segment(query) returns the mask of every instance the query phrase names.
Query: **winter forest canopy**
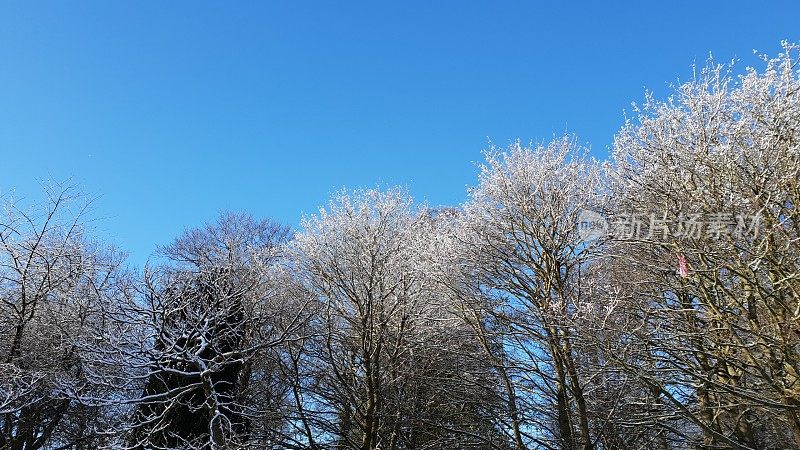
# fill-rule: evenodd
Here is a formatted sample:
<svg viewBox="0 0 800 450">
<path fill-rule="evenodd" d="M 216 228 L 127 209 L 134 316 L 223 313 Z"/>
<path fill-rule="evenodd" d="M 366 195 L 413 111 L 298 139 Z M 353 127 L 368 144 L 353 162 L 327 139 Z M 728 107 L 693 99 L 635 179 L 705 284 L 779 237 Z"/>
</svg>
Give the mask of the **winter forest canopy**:
<svg viewBox="0 0 800 450">
<path fill-rule="evenodd" d="M 515 449 L 800 449 L 800 214 L 800 51 L 787 43 L 783 53 L 736 77 L 730 67 L 711 63 L 664 100 L 649 96 L 616 135 L 609 161 L 597 161 L 569 135 L 541 145 L 489 148 L 464 205 L 434 209 L 415 203 L 403 189 L 341 191 L 295 232 L 275 222 L 232 213 L 182 234 L 140 273 L 125 269 L 122 253 L 93 238 L 84 198 L 70 188 L 49 188 L 38 210 L 8 204 L 0 221 L 0 449 Z"/>
</svg>

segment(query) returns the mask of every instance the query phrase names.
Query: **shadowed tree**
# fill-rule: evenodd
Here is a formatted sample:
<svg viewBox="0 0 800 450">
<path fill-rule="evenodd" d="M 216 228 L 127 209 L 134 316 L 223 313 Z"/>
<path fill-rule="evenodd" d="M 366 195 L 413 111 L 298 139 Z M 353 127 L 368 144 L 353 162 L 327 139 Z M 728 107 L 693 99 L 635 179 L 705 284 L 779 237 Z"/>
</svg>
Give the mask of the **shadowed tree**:
<svg viewBox="0 0 800 450">
<path fill-rule="evenodd" d="M 262 378 L 254 369 L 267 354 L 285 339 L 298 320 L 299 311 L 287 309 L 288 302 L 278 296 L 279 289 L 274 277 L 281 247 L 287 236 L 287 230 L 268 221 L 256 221 L 244 215 L 225 215 L 215 224 L 187 233 L 161 252 L 170 262 L 147 273 L 142 301 L 128 306 L 127 318 L 134 318 L 137 326 L 146 330 L 147 340 L 138 348 L 127 343 L 137 355 L 135 363 L 145 383 L 133 415 L 128 445 L 134 448 L 234 448 L 247 445 L 251 440 L 252 423 L 276 412 L 262 409 L 270 406 L 251 403 L 251 399 Z M 287 318 L 284 313 L 294 314 Z"/>
</svg>

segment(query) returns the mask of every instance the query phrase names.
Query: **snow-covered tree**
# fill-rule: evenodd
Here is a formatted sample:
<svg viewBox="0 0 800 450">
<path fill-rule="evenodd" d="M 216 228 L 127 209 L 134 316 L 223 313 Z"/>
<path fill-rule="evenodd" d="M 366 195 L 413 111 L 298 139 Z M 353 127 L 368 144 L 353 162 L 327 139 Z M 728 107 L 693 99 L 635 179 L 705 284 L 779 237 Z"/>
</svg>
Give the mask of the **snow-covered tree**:
<svg viewBox="0 0 800 450">
<path fill-rule="evenodd" d="M 257 221 L 246 215 L 227 214 L 206 227 L 189 231 L 160 252 L 167 260 L 156 268 L 147 270 L 140 294 L 121 307 L 107 314 L 119 333 L 102 336 L 94 350 L 99 362 L 114 361 L 124 369 L 123 378 L 112 381 L 127 394 L 125 402 L 134 405 L 129 422 L 123 424 L 116 446 L 132 448 L 198 448 L 221 449 L 247 447 L 265 436 L 264 425 L 278 428 L 285 417 L 279 416 L 286 389 L 283 384 L 274 385 L 276 372 L 270 363 L 276 350 L 301 323 L 303 305 L 285 297 L 278 262 L 288 230 L 269 221 Z M 105 373 L 106 380 L 114 378 Z"/>
<path fill-rule="evenodd" d="M 293 247 L 301 279 L 311 295 L 319 301 L 319 337 L 308 345 L 308 374 L 316 379 L 306 401 L 319 431 L 312 446 L 331 446 L 342 449 L 457 448 L 488 447 L 495 433 L 478 402 L 493 387 L 463 391 L 467 385 L 461 377 L 478 371 L 467 368 L 475 365 L 473 341 L 462 333 L 466 330 L 427 268 L 424 252 L 435 228 L 428 210 L 413 208 L 412 200 L 399 189 L 384 192 L 372 190 L 338 194 L 327 207 L 303 222 L 303 231 L 296 236 Z M 334 437 L 333 442 L 326 442 L 326 436 Z"/>
<path fill-rule="evenodd" d="M 788 448 L 800 445 L 800 335 L 798 203 L 800 199 L 800 83 L 797 47 L 787 44 L 777 59 L 765 59 L 765 70 L 748 69 L 744 75 L 734 79 L 726 66 L 711 64 L 664 102 L 649 98 L 616 138 L 611 174 L 613 197 L 609 214 L 628 217 L 619 223 L 630 227 L 633 214 L 642 222 L 641 232 L 617 235 L 607 250 L 623 276 L 613 280 L 625 292 L 630 336 L 639 344 L 635 357 L 620 364 L 654 389 L 653 403 L 665 415 L 684 419 L 684 425 L 676 428 L 673 421 L 653 416 L 652 428 L 672 427 L 685 445 L 702 445 L 706 448 Z"/>
<path fill-rule="evenodd" d="M 64 448 L 93 448 L 105 441 L 102 432 L 111 419 L 104 407 L 86 399 L 105 396 L 106 388 L 87 377 L 85 366 L 89 357 L 82 349 L 92 330 L 103 325 L 103 310 L 126 290 L 127 276 L 120 268 L 122 258 L 115 252 L 102 249 L 87 236 L 84 220 L 87 203 L 70 188 L 47 188 L 47 204 L 31 211 L 9 203 L 0 224 L 0 448 L 15 449 Z"/>
<path fill-rule="evenodd" d="M 487 161 L 481 168 L 478 186 L 471 191 L 462 216 L 459 230 L 466 276 L 475 281 L 485 301 L 476 303 L 472 325 L 485 342 L 483 346 L 496 362 L 506 390 L 508 425 L 517 449 L 522 449 L 532 445 L 544 445 L 564 448 L 592 448 L 594 444 L 585 392 L 588 374 L 584 373 L 575 344 L 578 334 L 574 323 L 585 307 L 582 278 L 592 247 L 580 239 L 578 225 L 582 214 L 598 206 L 600 175 L 598 164 L 586 156 L 586 151 L 578 147 L 573 138 L 564 137 L 545 146 L 525 147 L 516 142 L 503 152 L 493 148 L 487 152 Z"/>
</svg>

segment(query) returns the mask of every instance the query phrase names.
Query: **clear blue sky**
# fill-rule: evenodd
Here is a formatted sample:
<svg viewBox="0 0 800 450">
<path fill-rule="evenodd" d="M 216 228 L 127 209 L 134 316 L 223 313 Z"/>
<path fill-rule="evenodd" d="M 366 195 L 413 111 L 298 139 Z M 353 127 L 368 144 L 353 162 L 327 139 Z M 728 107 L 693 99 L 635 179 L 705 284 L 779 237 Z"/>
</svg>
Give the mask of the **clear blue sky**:
<svg viewBox="0 0 800 450">
<path fill-rule="evenodd" d="M 302 213 L 313 213 L 336 188 L 405 184 L 416 198 L 434 205 L 459 204 L 476 178 L 475 164 L 489 139 L 502 146 L 515 139 L 541 141 L 568 130 L 602 157 L 623 121 L 623 110 L 642 98 L 645 86 L 663 95 L 667 84 L 690 76 L 693 61 L 702 63 L 710 51 L 720 60 L 740 57 L 745 65 L 754 63 L 752 49 L 776 54 L 781 39 L 800 41 L 800 4 L 796 2 L 540 2 L 438 1 L 428 2 L 132 2 L 102 1 L 4 2 L 0 0 L 0 193 L 33 200 L 41 198 L 40 181 L 70 179 L 91 195 L 99 195 L 92 215 L 102 218 L 100 237 L 130 252 L 132 264 L 141 265 L 156 246 L 167 243 L 182 230 L 214 218 L 223 209 L 243 210 L 296 226 Z"/>
</svg>

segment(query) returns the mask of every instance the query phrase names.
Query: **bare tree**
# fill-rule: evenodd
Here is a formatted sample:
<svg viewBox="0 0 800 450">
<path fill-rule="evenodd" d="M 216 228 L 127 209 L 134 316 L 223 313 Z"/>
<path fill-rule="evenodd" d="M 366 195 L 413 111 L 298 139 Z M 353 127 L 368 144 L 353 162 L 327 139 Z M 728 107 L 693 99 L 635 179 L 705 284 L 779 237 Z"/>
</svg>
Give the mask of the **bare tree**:
<svg viewBox="0 0 800 450">
<path fill-rule="evenodd" d="M 627 124 L 615 141 L 612 214 L 638 217 L 643 230 L 610 243 L 607 254 L 629 274 L 615 282 L 624 289 L 627 321 L 638 350 L 620 364 L 654 390 L 658 408 L 684 420 L 684 425 L 673 430 L 683 436 L 683 445 L 700 445 L 704 448 L 786 448 L 800 446 L 800 407 L 798 341 L 800 334 L 798 215 L 800 164 L 800 87 L 796 46 L 784 45 L 785 51 L 777 59 L 765 59 L 765 71 L 750 69 L 736 81 L 723 66 L 710 64 L 691 81 L 679 87 L 669 102 L 659 102 L 649 96 L 636 121 Z M 667 427 L 675 422 L 657 420 L 652 427 Z"/>
<path fill-rule="evenodd" d="M 279 427 L 283 419 L 277 406 L 282 403 L 286 387 L 273 385 L 269 361 L 272 352 L 288 338 L 301 321 L 302 305 L 284 297 L 279 281 L 281 271 L 277 265 L 288 230 L 269 221 L 256 221 L 248 216 L 229 214 L 221 217 L 217 223 L 187 233 L 162 250 L 167 262 L 155 269 L 147 269 L 141 295 L 131 298 L 127 305 L 109 313 L 121 333 L 106 337 L 95 349 L 100 361 L 114 359 L 128 371 L 127 379 L 117 381 L 135 407 L 124 435 L 127 444 L 118 441 L 115 445 L 134 448 L 241 448 L 256 444 L 266 435 L 264 427 Z M 131 397 L 130 391 L 139 389 L 140 395 Z"/>
<path fill-rule="evenodd" d="M 83 400 L 85 396 L 103 396 L 104 387 L 87 378 L 84 368 L 86 357 L 81 345 L 91 329 L 101 324 L 103 307 L 118 296 L 126 283 L 126 275 L 120 268 L 122 258 L 115 252 L 102 250 L 88 238 L 83 221 L 87 203 L 70 188 L 47 188 L 47 202 L 41 211 L 30 212 L 12 204 L 7 206 L 5 216 L 0 225 L 0 448 L 17 449 L 60 448 L 93 448 L 103 441 L 101 430 L 109 418 L 100 406 Z"/>
<path fill-rule="evenodd" d="M 466 274 L 478 282 L 477 290 L 485 299 L 473 306 L 470 321 L 481 340 L 485 351 L 491 354 L 504 382 L 508 407 L 505 411 L 516 448 L 521 449 L 534 445 L 556 448 L 594 448 L 585 392 L 588 374 L 583 373 L 575 344 L 577 338 L 574 320 L 583 307 L 584 300 L 581 276 L 591 248 L 581 243 L 577 227 L 581 212 L 596 207 L 599 190 L 599 165 L 585 157 L 572 138 L 564 137 L 545 146 L 526 148 L 516 142 L 505 153 L 493 149 L 487 153 L 487 163 L 481 168 L 480 185 L 471 191 L 469 202 L 465 205 L 461 229 L 461 237 Z"/>
<path fill-rule="evenodd" d="M 308 373 L 316 379 L 307 404 L 319 430 L 316 445 L 345 449 L 371 449 L 484 447 L 492 432 L 477 405 L 461 398 L 454 403 L 454 396 L 482 395 L 476 391 L 464 392 L 462 379 L 472 361 L 464 363 L 474 348 L 471 339 L 463 339 L 463 327 L 427 270 L 421 251 L 428 245 L 433 227 L 430 215 L 425 210 L 413 211 L 411 199 L 398 189 L 385 192 L 367 191 L 336 196 L 329 207 L 304 222 L 304 230 L 296 236 L 293 246 L 302 281 L 318 302 L 320 336 L 308 346 Z M 334 442 L 322 442 L 325 435 L 335 436 Z"/>
</svg>

